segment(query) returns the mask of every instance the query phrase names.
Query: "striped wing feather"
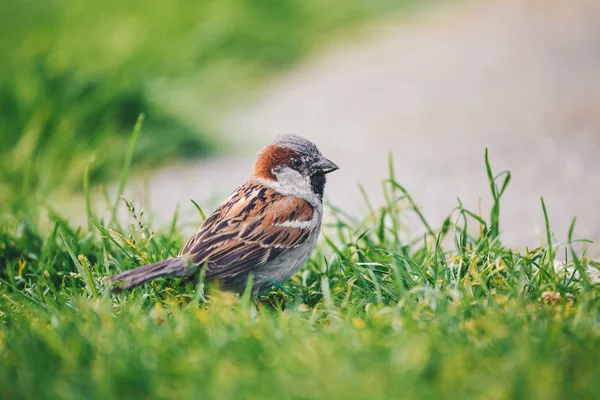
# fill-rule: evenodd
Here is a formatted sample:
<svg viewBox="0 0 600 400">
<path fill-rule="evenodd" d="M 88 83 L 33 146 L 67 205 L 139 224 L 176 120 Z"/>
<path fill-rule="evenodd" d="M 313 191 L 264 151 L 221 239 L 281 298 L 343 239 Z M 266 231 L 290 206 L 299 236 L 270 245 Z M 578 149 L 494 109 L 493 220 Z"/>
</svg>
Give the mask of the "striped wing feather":
<svg viewBox="0 0 600 400">
<path fill-rule="evenodd" d="M 302 243 L 308 238 L 314 213 L 313 207 L 306 201 L 296 197 L 285 196 L 258 183 L 248 183 L 241 187 L 202 224 L 199 230 L 182 249 L 181 254 L 189 256 L 196 265 L 203 265 L 207 262 L 206 278 L 227 278 L 251 271 L 265 264 L 286 251 Z"/>
</svg>

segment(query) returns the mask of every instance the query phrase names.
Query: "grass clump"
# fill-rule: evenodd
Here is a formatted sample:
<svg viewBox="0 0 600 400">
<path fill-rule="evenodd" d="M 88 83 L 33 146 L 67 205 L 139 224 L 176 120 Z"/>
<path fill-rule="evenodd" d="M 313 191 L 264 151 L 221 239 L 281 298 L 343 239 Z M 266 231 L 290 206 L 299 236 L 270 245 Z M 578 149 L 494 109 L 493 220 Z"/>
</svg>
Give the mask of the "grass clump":
<svg viewBox="0 0 600 400">
<path fill-rule="evenodd" d="M 488 218 L 458 206 L 437 230 L 424 220 L 424 236 L 413 238 L 403 230 L 403 217 L 412 212 L 422 216 L 410 194 L 394 179 L 393 170 L 383 186 L 388 201 L 359 221 L 332 207 L 334 220 L 326 229 L 327 235 L 307 266 L 289 281 L 274 289 L 256 305 L 247 294 L 240 297 L 211 288 L 184 286 L 175 281 L 157 281 L 123 294 L 111 296 L 101 277 L 176 254 L 182 242 L 175 219 L 170 229 L 152 230 L 132 203 L 126 202 L 133 220 L 127 229 L 111 218 L 102 221 L 91 214 L 90 228 L 76 228 L 55 214 L 49 233 L 42 233 L 37 220 L 4 216 L 0 228 L 0 270 L 0 398 L 44 399 L 177 398 L 329 398 L 350 399 L 373 398 L 520 398 L 527 399 L 596 398 L 600 388 L 598 360 L 600 356 L 600 300 L 597 277 L 598 265 L 574 250 L 572 237 L 562 247 L 554 243 L 548 226 L 548 245 L 520 252 L 502 245 L 499 222 L 501 198 L 511 176 L 507 173 L 494 175 L 486 157 L 494 205 Z M 561 265 L 553 261 L 561 249 L 568 251 Z"/>
</svg>

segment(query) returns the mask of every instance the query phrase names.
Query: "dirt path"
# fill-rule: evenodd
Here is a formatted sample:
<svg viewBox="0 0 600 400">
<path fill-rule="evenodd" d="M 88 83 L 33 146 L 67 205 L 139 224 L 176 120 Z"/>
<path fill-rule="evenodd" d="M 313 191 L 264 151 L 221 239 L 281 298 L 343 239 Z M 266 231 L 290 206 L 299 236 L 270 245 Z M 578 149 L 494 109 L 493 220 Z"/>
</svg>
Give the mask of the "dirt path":
<svg viewBox="0 0 600 400">
<path fill-rule="evenodd" d="M 294 132 L 312 139 L 343 168 L 331 179 L 328 189 L 330 201 L 357 214 L 364 210 L 356 183 L 363 183 L 376 202 L 380 200 L 380 181 L 386 176 L 388 152 L 394 152 L 398 180 L 408 188 L 436 227 L 456 204 L 457 195 L 469 207 L 476 209 L 480 192 L 485 207 L 490 205 L 483 161 L 484 148 L 488 146 L 495 171 L 510 169 L 514 177 L 503 204 L 502 229 L 508 244 L 538 246 L 544 226 L 539 197 L 545 197 L 556 237 L 564 240 L 572 216 L 578 216 L 578 235 L 600 240 L 600 92 L 600 2 L 593 0 L 560 0 L 516 1 L 499 0 L 462 3 L 383 27 L 368 38 L 349 40 L 275 80 L 252 100 L 233 109 L 222 123 L 223 130 L 244 142 L 238 156 L 159 171 L 150 184 L 153 207 L 169 217 L 179 201 L 187 210 L 189 197 L 206 202 L 208 192 L 218 198 L 232 189 L 247 175 L 253 156 L 263 143 L 280 132 Z"/>
</svg>

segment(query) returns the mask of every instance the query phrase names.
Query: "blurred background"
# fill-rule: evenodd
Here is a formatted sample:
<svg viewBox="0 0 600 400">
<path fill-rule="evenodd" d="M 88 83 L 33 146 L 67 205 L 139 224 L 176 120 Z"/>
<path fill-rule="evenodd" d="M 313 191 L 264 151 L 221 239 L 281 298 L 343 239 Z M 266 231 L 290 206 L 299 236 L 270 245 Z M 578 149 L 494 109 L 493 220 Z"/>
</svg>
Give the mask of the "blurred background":
<svg viewBox="0 0 600 400">
<path fill-rule="evenodd" d="M 86 214 L 81 181 L 87 167 L 94 187 L 101 184 L 114 191 L 133 126 L 142 111 L 146 117 L 136 149 L 134 174 L 129 182 L 127 196 L 147 203 L 157 221 L 168 222 L 177 208 L 196 225 L 198 220 L 191 198 L 209 210 L 248 176 L 256 153 L 278 133 L 295 133 L 311 139 L 342 168 L 330 177 L 327 200 L 356 216 L 368 210 L 357 184 L 361 183 L 375 206 L 383 201 L 381 182 L 388 177 L 388 155 L 393 155 L 397 180 L 409 190 L 433 226 L 439 226 L 461 199 L 467 208 L 489 213 L 490 199 L 483 154 L 487 146 L 494 171 L 510 170 L 513 176 L 502 205 L 501 226 L 507 245 L 536 247 L 545 239 L 540 196 L 546 201 L 553 230 L 559 240 L 565 240 L 572 218 L 578 216 L 576 236 L 600 240 L 600 65 L 600 3 L 596 0 L 464 0 L 460 1 L 388 0 L 326 0 L 279 1 L 269 0 L 160 1 L 22 0 L 0 4 L 0 212 L 20 212 L 41 203 L 75 219 Z"/>
</svg>

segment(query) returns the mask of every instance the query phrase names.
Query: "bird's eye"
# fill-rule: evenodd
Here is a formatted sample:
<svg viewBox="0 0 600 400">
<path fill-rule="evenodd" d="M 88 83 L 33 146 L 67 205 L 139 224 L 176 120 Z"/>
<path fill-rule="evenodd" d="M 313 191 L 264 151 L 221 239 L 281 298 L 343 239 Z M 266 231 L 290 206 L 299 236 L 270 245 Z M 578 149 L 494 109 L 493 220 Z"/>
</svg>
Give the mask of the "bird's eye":
<svg viewBox="0 0 600 400">
<path fill-rule="evenodd" d="M 298 168 L 302 166 L 303 165 L 303 161 L 301 159 L 295 158 L 297 159 L 293 159 L 292 162 L 294 166 L 294 167 Z"/>
</svg>

